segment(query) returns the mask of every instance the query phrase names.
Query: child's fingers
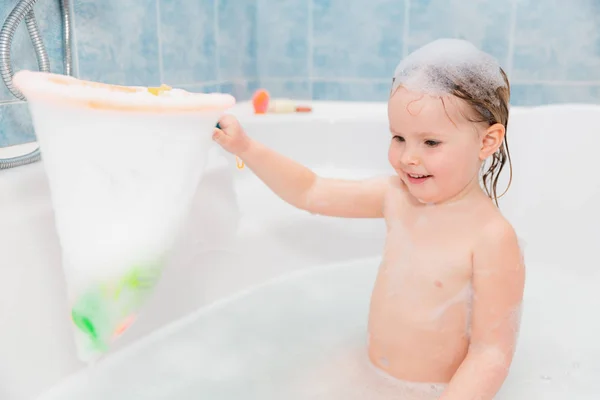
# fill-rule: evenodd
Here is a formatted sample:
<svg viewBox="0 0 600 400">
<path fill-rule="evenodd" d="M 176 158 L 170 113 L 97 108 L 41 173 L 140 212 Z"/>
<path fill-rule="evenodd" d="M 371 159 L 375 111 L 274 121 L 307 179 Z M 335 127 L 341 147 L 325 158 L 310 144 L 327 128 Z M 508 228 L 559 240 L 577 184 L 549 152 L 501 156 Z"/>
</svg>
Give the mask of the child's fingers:
<svg viewBox="0 0 600 400">
<path fill-rule="evenodd" d="M 223 115 L 219 120 L 217 124 L 217 127 L 223 130 L 224 130 L 236 124 L 236 118 L 230 115 Z"/>
<path fill-rule="evenodd" d="M 214 140 L 219 143 L 222 144 L 226 143 L 226 142 L 228 138 L 226 134 L 220 129 L 216 128 L 214 128 L 212 137 L 213 139 Z"/>
</svg>

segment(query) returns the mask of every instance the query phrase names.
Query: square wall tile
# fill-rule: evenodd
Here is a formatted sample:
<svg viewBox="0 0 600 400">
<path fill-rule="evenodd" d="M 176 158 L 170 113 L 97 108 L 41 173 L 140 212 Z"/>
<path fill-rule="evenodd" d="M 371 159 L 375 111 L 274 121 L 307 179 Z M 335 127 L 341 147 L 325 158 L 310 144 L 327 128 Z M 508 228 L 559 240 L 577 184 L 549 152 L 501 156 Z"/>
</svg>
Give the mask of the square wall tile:
<svg viewBox="0 0 600 400">
<path fill-rule="evenodd" d="M 511 13 L 513 12 L 512 0 L 474 0 L 470 1 L 458 0 L 410 0 L 410 17 L 408 37 L 408 53 L 438 38 L 454 38 L 467 40 L 479 48 L 495 57 L 502 66 L 508 68 L 510 28 Z"/>
<path fill-rule="evenodd" d="M 313 31 L 312 35 L 313 49 L 313 78 L 358 78 L 362 79 L 375 78 L 392 78 L 395 67 L 403 57 L 403 41 L 405 13 L 405 0 L 313 0 Z"/>
<path fill-rule="evenodd" d="M 534 106 L 550 104 L 581 103 L 587 103 L 600 104 L 600 85 L 557 84 L 514 84 L 511 90 L 511 105 L 518 106 Z"/>
<path fill-rule="evenodd" d="M 257 28 L 256 24 L 257 18 L 257 7 L 256 0 L 218 0 L 218 51 L 219 55 L 218 68 L 218 79 L 223 80 L 248 78 L 257 76 L 256 52 L 257 48 Z"/>
<path fill-rule="evenodd" d="M 132 85 L 160 85 L 157 31 L 157 0 L 74 0 L 74 28 L 80 78 L 115 84 Z"/>
<path fill-rule="evenodd" d="M 309 6 L 309 0 L 256 0 L 258 8 L 257 29 L 257 67 L 259 76 L 273 78 L 290 77 L 295 78 L 308 77 L 309 48 L 308 44 L 309 18 L 308 14 Z"/>
<path fill-rule="evenodd" d="M 281 79 L 273 79 L 265 78 L 260 80 L 260 87 L 266 89 L 269 93 L 271 98 L 284 98 L 300 100 L 311 100 L 311 85 L 308 79 L 291 80 Z"/>
<path fill-rule="evenodd" d="M 221 84 L 219 92 L 226 93 L 230 94 L 235 97 L 236 101 L 239 102 L 250 100 L 254 92 L 258 87 L 258 81 L 253 79 L 251 80 L 239 80 L 227 82 Z"/>
<path fill-rule="evenodd" d="M 59 3 L 58 1 L 38 1 L 34 7 L 34 12 L 44 46 L 48 54 L 51 72 L 62 74 L 64 73 L 62 39 L 62 22 Z M 13 39 L 11 51 L 11 62 L 14 73 L 23 69 L 38 71 L 39 69 L 35 52 L 24 19 L 19 25 Z M 17 0 L 5 2 L 0 7 L 0 24 L 4 23 L 6 19 L 17 3 Z M 18 100 L 6 87 L 2 80 L 0 83 L 0 101 Z"/>
<path fill-rule="evenodd" d="M 388 102 L 390 92 L 391 82 L 373 81 L 317 81 L 313 83 L 313 99 L 318 100 L 343 101 L 377 101 Z"/>
<path fill-rule="evenodd" d="M 7 104 L 0 104 L 0 147 L 4 147 L 14 145 L 31 142 L 36 140 L 33 126 L 27 103 L 22 102 L 17 103 Z"/>
<path fill-rule="evenodd" d="M 162 59 L 163 77 L 164 83 L 181 84 L 187 84 L 218 80 L 217 66 L 216 19 L 217 15 L 215 5 L 215 0 L 159 0 L 160 25 L 159 29 Z"/>
<path fill-rule="evenodd" d="M 220 92 L 220 84 L 216 83 L 209 83 L 205 84 L 199 83 L 197 84 L 178 85 L 177 88 L 183 89 L 192 93 L 209 93 Z"/>
<path fill-rule="evenodd" d="M 600 2 L 589 0 L 578 1 L 570 3 L 562 0 L 517 0 L 517 6 L 514 49 L 513 79 L 521 80 L 553 80 L 572 81 L 576 80 L 591 81 L 600 81 Z"/>
</svg>

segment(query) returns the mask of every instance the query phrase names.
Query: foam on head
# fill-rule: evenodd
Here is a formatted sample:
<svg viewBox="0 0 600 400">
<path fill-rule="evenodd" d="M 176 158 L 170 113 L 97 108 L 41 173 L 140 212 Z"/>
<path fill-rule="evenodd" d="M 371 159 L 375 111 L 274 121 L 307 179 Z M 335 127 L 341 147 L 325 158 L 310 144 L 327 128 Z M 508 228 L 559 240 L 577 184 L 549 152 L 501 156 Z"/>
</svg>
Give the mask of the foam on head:
<svg viewBox="0 0 600 400">
<path fill-rule="evenodd" d="M 401 61 L 395 70 L 392 90 L 393 94 L 400 85 L 410 90 L 437 96 L 451 95 L 454 87 L 458 85 L 471 96 L 476 99 L 493 98 L 492 93 L 498 88 L 506 85 L 499 64 L 495 58 L 480 50 L 468 41 L 456 39 L 438 39 L 416 50 Z"/>
</svg>

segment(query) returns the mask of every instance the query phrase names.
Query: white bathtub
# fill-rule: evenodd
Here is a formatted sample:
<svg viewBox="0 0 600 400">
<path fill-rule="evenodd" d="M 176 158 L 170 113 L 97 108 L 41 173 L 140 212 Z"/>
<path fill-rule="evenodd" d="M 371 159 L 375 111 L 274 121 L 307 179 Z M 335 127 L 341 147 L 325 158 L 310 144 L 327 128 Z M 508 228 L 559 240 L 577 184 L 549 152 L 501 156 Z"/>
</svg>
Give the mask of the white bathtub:
<svg viewBox="0 0 600 400">
<path fill-rule="evenodd" d="M 109 356 L 89 375 L 77 360 L 70 330 L 60 256 L 45 174 L 41 163 L 0 172 L 0 399 L 32 399 L 73 373 L 71 379 L 51 392 L 44 400 L 88 399 L 105 398 L 138 400 L 131 394 L 144 387 L 158 397 L 161 390 L 181 382 L 182 376 L 196 380 L 189 372 L 203 370 L 214 360 L 194 356 L 194 364 L 173 360 L 178 350 L 164 346 L 177 340 L 155 334 L 131 347 L 136 340 L 195 310 L 296 270 L 320 271 L 254 290 L 256 294 L 226 302 L 193 316 L 188 324 L 218 319 L 221 312 L 244 316 L 240 323 L 257 334 L 263 327 L 298 324 L 313 318 L 302 308 L 293 316 L 276 309 L 299 299 L 278 300 L 277 290 L 318 273 L 331 274 L 328 285 L 341 293 L 349 287 L 333 288 L 346 274 L 366 283 L 338 307 L 355 308 L 358 320 L 344 320 L 359 333 L 368 295 L 370 274 L 376 269 L 385 231 L 383 221 L 328 218 L 303 213 L 282 202 L 259 182 L 248 169 L 236 170 L 235 159 L 215 147 L 208 169 L 199 187 L 194 206 L 174 257 L 156 293 L 138 322 L 127 332 Z M 595 248 L 600 240 L 600 178 L 594 153 L 600 144 L 597 128 L 600 106 L 570 105 L 511 110 L 508 135 L 514 170 L 512 187 L 499 204 L 523 240 L 528 267 L 526 297 L 520 343 L 511 373 L 499 398 L 549 400 L 569 398 L 579 400 L 596 399 L 600 390 L 600 324 L 596 317 L 600 308 L 600 257 Z M 234 110 L 252 136 L 325 175 L 356 178 L 389 173 L 386 105 L 382 103 L 315 103 L 313 114 L 253 116 L 245 103 Z M 270 398 L 267 386 L 237 386 L 226 379 L 228 369 L 224 365 L 217 381 L 245 398 Z M 240 342 L 222 349 L 253 357 L 258 368 L 270 368 Z M 91 377 L 85 398 L 81 396 L 82 380 Z M 335 274 L 329 264 L 349 264 Z M 198 332 L 198 341 L 215 332 Z M 217 399 L 228 399 L 212 386 Z M 253 313 L 239 311 L 246 304 Z M 197 397 L 205 390 L 200 386 L 195 393 Z M 318 290 L 319 283 L 306 283 Z M 231 332 L 242 328 L 231 324 Z M 174 398 L 174 391 L 163 398 Z"/>
</svg>

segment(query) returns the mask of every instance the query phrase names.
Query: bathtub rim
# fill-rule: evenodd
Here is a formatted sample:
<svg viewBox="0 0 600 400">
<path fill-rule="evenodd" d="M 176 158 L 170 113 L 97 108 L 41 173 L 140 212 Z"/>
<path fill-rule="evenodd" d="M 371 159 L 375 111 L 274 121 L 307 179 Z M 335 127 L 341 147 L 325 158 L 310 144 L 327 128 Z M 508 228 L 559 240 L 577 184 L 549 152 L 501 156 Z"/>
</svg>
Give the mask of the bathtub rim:
<svg viewBox="0 0 600 400">
<path fill-rule="evenodd" d="M 309 113 L 271 114 L 254 114 L 251 101 L 239 102 L 223 114 L 231 114 L 236 116 L 242 124 L 265 125 L 279 124 L 287 122 L 292 123 L 329 123 L 333 124 L 341 122 L 366 121 L 374 117 L 382 117 L 387 119 L 387 102 L 381 101 L 364 102 L 342 101 L 308 100 L 304 102 L 313 106 L 313 111 Z M 571 102 L 573 103 L 548 104 L 527 106 L 511 106 L 510 110 L 511 116 L 529 113 L 540 113 L 556 111 L 575 111 L 592 110 L 600 112 L 600 104 Z M 32 141 L 0 147 L 0 160 L 25 155 L 39 147 L 37 139 Z M 341 113 L 334 111 L 351 110 L 351 113 Z M 297 102 L 303 103 L 302 99 Z"/>
</svg>

